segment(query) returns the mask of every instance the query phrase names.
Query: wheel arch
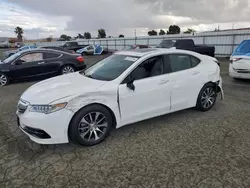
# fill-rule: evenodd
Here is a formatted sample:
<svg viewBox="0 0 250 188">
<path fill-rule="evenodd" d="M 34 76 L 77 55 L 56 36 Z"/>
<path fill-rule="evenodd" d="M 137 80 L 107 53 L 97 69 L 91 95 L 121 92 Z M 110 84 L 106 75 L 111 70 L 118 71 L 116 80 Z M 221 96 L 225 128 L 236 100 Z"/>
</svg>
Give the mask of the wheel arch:
<svg viewBox="0 0 250 188">
<path fill-rule="evenodd" d="M 115 128 L 117 124 L 117 119 L 115 115 L 115 114 L 111 108 L 106 105 L 101 103 L 96 102 L 94 103 L 89 104 L 85 106 L 84 106 L 77 110 L 71 119 L 68 126 L 68 132 L 67 130 L 68 136 L 68 138 L 70 134 L 69 131 L 70 131 L 69 127 L 71 124 L 73 120 L 78 113 L 80 113 L 81 110 L 87 107 L 94 105 L 99 105 L 107 109 L 110 113 L 113 119 L 113 123 L 112 127 Z"/>
</svg>

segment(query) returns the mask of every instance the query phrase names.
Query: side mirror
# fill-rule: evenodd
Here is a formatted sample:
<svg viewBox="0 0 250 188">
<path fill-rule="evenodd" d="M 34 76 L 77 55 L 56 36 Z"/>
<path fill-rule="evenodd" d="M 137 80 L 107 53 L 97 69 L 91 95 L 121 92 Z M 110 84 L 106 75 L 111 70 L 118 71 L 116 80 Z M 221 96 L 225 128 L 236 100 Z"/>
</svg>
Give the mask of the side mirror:
<svg viewBox="0 0 250 188">
<path fill-rule="evenodd" d="M 133 83 L 134 82 L 134 78 L 131 77 L 133 76 L 130 76 L 128 82 L 127 83 L 127 87 L 132 90 L 134 91 L 135 89 L 135 87 Z"/>
</svg>

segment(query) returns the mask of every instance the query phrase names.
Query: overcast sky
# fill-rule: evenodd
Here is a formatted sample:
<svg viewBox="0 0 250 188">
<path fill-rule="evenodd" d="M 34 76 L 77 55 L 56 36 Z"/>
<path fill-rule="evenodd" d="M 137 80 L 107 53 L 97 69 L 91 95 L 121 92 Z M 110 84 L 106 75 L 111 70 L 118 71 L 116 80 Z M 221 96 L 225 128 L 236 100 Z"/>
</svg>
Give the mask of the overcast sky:
<svg viewBox="0 0 250 188">
<path fill-rule="evenodd" d="M 78 33 L 91 32 L 92 36 L 97 36 L 97 29 L 102 28 L 106 30 L 107 36 L 117 36 L 120 34 L 127 36 L 134 36 L 134 28 L 138 36 L 147 35 L 148 30 L 155 29 L 167 29 L 172 24 L 176 24 L 180 26 L 183 32 L 188 27 L 200 31 L 212 30 L 220 24 L 220 29 L 225 29 L 232 28 L 234 23 L 234 28 L 245 27 L 250 27 L 250 22 L 249 18 L 250 12 L 250 0 L 69 0 L 0 0 L 0 36 L 15 36 L 13 31 L 16 26 L 23 27 L 25 37 L 30 39 L 47 37 L 51 35 L 58 37 L 62 34 L 67 34 L 75 37 Z"/>
</svg>

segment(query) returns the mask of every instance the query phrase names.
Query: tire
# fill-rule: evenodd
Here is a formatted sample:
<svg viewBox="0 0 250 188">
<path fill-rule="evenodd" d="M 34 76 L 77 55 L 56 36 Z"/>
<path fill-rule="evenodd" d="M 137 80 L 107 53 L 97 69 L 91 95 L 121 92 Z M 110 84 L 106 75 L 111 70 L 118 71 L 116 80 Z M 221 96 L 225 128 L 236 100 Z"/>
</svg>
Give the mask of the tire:
<svg viewBox="0 0 250 188">
<path fill-rule="evenodd" d="M 6 74 L 0 73 L 0 86 L 5 86 L 9 84 L 10 80 Z"/>
<path fill-rule="evenodd" d="M 200 92 L 197 101 L 196 108 L 201 111 L 207 111 L 211 109 L 214 105 L 216 102 L 217 97 L 217 93 L 215 84 L 209 83 L 204 86 L 203 87 Z"/>
<path fill-rule="evenodd" d="M 113 119 L 108 109 L 100 105 L 90 105 L 80 110 L 73 118 L 70 124 L 69 129 L 69 137 L 72 142 L 85 146 L 92 146 L 100 143 L 105 140 L 105 139 L 109 134 L 112 128 L 113 123 Z M 92 117 L 92 122 L 91 120 Z"/>
<path fill-rule="evenodd" d="M 60 71 L 60 74 L 63 75 L 75 72 L 75 67 L 71 65 L 66 65 L 62 67 Z"/>
</svg>

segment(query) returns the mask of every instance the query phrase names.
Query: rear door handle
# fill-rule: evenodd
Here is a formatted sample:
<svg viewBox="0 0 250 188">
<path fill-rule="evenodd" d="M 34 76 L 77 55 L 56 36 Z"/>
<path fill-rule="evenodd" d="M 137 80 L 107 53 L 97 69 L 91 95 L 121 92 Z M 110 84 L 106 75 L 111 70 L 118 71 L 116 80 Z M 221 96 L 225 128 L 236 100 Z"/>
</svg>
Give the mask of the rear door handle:
<svg viewBox="0 0 250 188">
<path fill-rule="evenodd" d="M 44 62 L 40 62 L 37 64 L 41 65 L 39 64 L 44 64 Z"/>
<path fill-rule="evenodd" d="M 195 71 L 191 74 L 193 75 L 197 75 L 201 72 Z"/>
<path fill-rule="evenodd" d="M 160 85 L 165 84 L 169 82 L 169 80 L 161 80 L 159 83 Z"/>
</svg>

